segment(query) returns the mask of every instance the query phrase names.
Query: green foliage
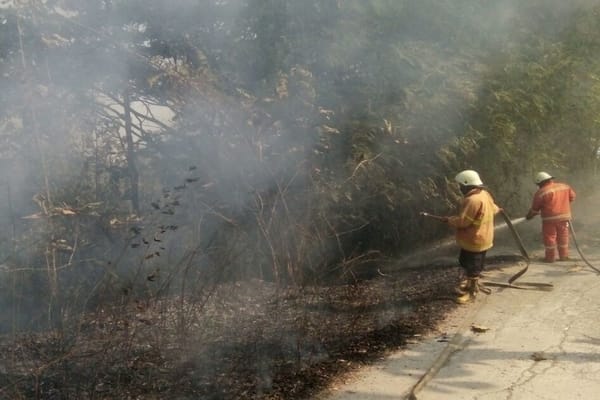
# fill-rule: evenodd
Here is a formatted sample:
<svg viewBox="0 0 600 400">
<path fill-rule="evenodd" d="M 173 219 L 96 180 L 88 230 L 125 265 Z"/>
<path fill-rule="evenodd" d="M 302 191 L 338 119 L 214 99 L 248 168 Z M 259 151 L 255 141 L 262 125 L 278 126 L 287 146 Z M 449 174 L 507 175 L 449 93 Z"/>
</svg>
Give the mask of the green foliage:
<svg viewBox="0 0 600 400">
<path fill-rule="evenodd" d="M 303 284 L 334 275 L 349 277 L 359 264 L 376 256 L 391 256 L 448 233 L 442 226 L 424 228 L 417 213 L 424 209 L 441 214 L 451 213 L 460 197 L 450 178 L 464 167 L 478 170 L 503 207 L 515 215 L 524 212 L 532 173 L 544 169 L 558 175 L 592 175 L 598 166 L 600 90 L 600 26 L 595 5 L 554 1 L 472 1 L 312 0 L 178 1 L 173 4 L 163 0 L 86 2 L 74 0 L 14 6 L 0 12 L 0 62 L 2 66 L 0 161 L 26 160 L 23 173 L 32 184 L 18 194 L 20 198 L 44 195 L 44 202 L 12 210 L 17 215 L 70 207 L 78 212 L 77 224 L 65 219 L 15 230 L 16 242 L 39 241 L 19 263 L 35 263 L 52 269 L 67 262 L 60 257 L 48 262 L 44 253 L 55 240 L 75 241 L 73 230 L 90 246 L 79 246 L 62 274 L 76 277 L 75 266 L 96 270 L 81 260 L 97 259 L 101 266 L 118 257 L 117 279 L 104 272 L 103 285 L 122 285 L 123 276 L 133 280 L 158 267 L 171 271 L 150 290 L 147 282 L 137 282 L 136 293 L 171 294 L 184 288 L 192 275 L 197 282 L 258 277 L 284 284 Z M 179 226 L 171 242 L 150 259 L 128 247 L 130 236 L 119 230 L 133 221 L 154 234 L 162 226 Z M 130 208 L 134 191 L 139 192 L 140 208 L 134 217 Z M 81 211 L 90 204 L 101 204 L 94 215 Z M 124 110 L 133 104 L 129 118 Z"/>
</svg>

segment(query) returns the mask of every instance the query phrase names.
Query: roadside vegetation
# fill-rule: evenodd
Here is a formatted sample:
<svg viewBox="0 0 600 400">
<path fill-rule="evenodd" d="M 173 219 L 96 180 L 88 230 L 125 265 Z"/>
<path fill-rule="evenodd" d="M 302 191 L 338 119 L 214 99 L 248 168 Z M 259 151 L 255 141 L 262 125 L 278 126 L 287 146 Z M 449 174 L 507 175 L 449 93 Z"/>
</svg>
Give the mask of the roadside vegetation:
<svg viewBox="0 0 600 400">
<path fill-rule="evenodd" d="M 445 227 L 422 223 L 420 210 L 443 214 L 452 212 L 460 196 L 451 179 L 460 169 L 476 169 L 510 217 L 525 215 L 533 188 L 531 177 L 542 169 L 572 183 L 583 194 L 598 181 L 600 86 L 600 2 L 528 1 L 412 0 L 211 0 L 170 2 L 162 0 L 51 0 L 0 2 L 0 280 L 0 398 L 194 398 L 302 398 L 331 379 L 337 367 L 318 374 L 318 368 L 341 364 L 349 352 L 367 361 L 432 325 L 450 305 L 438 305 L 456 271 L 447 265 L 441 274 L 402 268 L 394 260 L 449 234 Z M 315 382 L 298 388 L 292 382 Z M 225 390 L 236 382 L 247 386 Z M 60 390 L 75 375 L 66 392 Z"/>
</svg>

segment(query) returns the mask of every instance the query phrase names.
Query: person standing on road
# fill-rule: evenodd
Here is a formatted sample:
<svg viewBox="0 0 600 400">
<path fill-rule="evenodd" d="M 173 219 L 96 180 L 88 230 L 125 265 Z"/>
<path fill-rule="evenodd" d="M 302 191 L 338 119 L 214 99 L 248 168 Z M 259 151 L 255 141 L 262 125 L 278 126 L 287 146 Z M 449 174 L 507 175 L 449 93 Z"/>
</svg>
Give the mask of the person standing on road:
<svg viewBox="0 0 600 400">
<path fill-rule="evenodd" d="M 464 304 L 475 298 L 479 290 L 479 279 L 484 267 L 486 252 L 493 247 L 494 233 L 494 216 L 502 210 L 496 204 L 490 193 L 486 190 L 478 173 L 473 170 L 464 170 L 456 175 L 455 180 L 459 185 L 463 198 L 457 215 L 438 218 L 456 230 L 456 240 L 460 250 L 458 261 L 465 273 L 466 279 L 462 281 L 456 289 L 458 295 L 456 299 L 457 303 Z"/>
<path fill-rule="evenodd" d="M 569 225 L 571 218 L 571 203 L 576 199 L 576 193 L 568 184 L 555 181 L 553 176 L 544 171 L 536 173 L 535 182 L 538 188 L 534 195 L 531 207 L 525 218 L 530 221 L 536 214 L 541 214 L 543 241 L 545 248 L 545 253 L 544 262 L 551 263 L 555 261 L 556 253 L 556 247 L 558 247 L 558 255 L 560 261 L 565 261 L 569 259 Z"/>
</svg>

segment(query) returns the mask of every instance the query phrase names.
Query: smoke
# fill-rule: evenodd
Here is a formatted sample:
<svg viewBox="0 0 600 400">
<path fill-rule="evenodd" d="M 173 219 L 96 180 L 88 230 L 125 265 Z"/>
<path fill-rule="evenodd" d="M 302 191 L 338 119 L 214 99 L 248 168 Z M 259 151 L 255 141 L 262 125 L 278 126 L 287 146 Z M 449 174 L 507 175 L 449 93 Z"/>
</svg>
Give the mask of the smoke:
<svg viewBox="0 0 600 400">
<path fill-rule="evenodd" d="M 516 53 L 535 62 L 559 47 L 574 32 L 593 31 L 589 24 L 574 24 L 575 18 L 600 3 L 593 0 L 496 1 L 448 0 L 231 1 L 225 0 L 61 1 L 23 2 L 0 0 L 0 225 L 0 331 L 44 329 L 99 305 L 136 300 L 136 306 L 176 294 L 182 307 L 170 313 L 186 324 L 187 301 L 204 304 L 217 283 L 255 277 L 282 285 L 312 283 L 328 278 L 321 272 L 336 261 L 341 269 L 359 262 L 380 251 L 369 244 L 380 243 L 408 252 L 394 262 L 406 268 L 440 261 L 455 264 L 456 240 L 439 230 L 437 242 L 409 208 L 448 209 L 453 198 L 446 178 L 467 164 L 481 140 L 490 140 L 479 101 L 489 92 L 490 83 Z M 472 169 L 496 168 L 486 175 L 505 185 L 519 184 L 498 194 L 513 204 L 533 194 L 529 171 L 515 170 L 518 159 L 504 172 L 485 159 Z M 301 364 L 326 360 L 325 346 L 296 332 L 287 332 L 279 345 L 282 353 L 298 351 Z M 265 392 L 272 386 L 275 367 L 257 348 L 252 360 Z M 537 224 L 522 224 L 526 210 L 511 210 L 516 216 L 511 222 L 528 235 L 540 234 Z M 587 89 L 590 100 L 597 96 L 589 82 L 565 90 L 566 104 Z M 597 202 L 574 203 L 575 221 L 582 221 Z M 404 303 L 377 321 L 383 327 L 401 313 L 413 310 Z M 456 152 L 448 151 L 480 124 L 485 128 Z M 507 237 L 506 224 L 496 226 L 499 244 Z M 571 71 L 576 75 L 585 68 L 580 65 Z M 507 115 L 521 110 L 506 108 Z"/>
<path fill-rule="evenodd" d="M 599 5 L 594 1 L 557 1 L 521 2 L 514 0 L 475 3 L 471 1 L 367 2 L 357 0 L 330 2 L 179 1 L 113 2 L 43 2 L 40 10 L 11 1 L 0 1 L 2 122 L 2 178 L 0 182 L 1 221 L 12 229 L 2 232 L 2 256 L 44 271 L 47 266 L 40 247 L 15 249 L 15 239 L 34 237 L 48 241 L 47 228 L 22 218 L 43 211 L 44 204 L 79 212 L 91 204 L 104 203 L 87 214 L 104 238 L 83 248 L 102 262 L 119 259 L 124 243 L 128 250 L 121 265 L 145 263 L 151 271 L 167 256 L 170 262 L 183 259 L 194 245 L 230 253 L 229 263 L 247 264 L 247 272 L 264 277 L 271 265 L 302 261 L 322 265 L 335 254 L 350 257 L 352 251 L 340 251 L 333 233 L 324 241 L 308 228 L 319 213 L 333 209 L 337 196 L 319 210 L 314 181 L 345 189 L 349 176 L 373 182 L 373 176 L 386 176 L 405 192 L 395 194 L 391 204 L 413 195 L 405 188 L 418 187 L 436 171 L 438 155 L 426 152 L 431 141 L 439 147 L 451 144 L 474 125 L 470 118 L 492 69 L 501 67 L 509 49 L 522 45 L 533 32 L 558 41 L 583 8 Z M 132 215 L 131 185 L 128 168 L 124 100 L 127 90 L 132 102 L 132 124 L 139 178 L 140 208 L 149 215 L 140 238 L 113 231 Z M 352 124 L 364 116 L 377 134 L 367 145 L 353 140 Z M 371 206 L 367 184 L 353 192 L 339 190 L 338 196 Z M 207 274 L 218 262 L 216 253 L 198 255 L 193 264 L 202 264 Z M 73 225 L 65 221 L 59 239 L 75 243 Z M 285 261 L 273 258 L 268 243 L 285 250 Z M 330 165 L 331 176 L 319 176 L 318 163 Z M 153 236 L 165 226 L 178 226 L 161 238 Z M 142 240 L 159 239 L 149 254 Z M 348 148 L 354 159 L 340 158 L 341 148 Z M 119 209 L 119 215 L 110 215 L 111 208 Z M 405 226 L 399 235 L 409 235 Z"/>
</svg>

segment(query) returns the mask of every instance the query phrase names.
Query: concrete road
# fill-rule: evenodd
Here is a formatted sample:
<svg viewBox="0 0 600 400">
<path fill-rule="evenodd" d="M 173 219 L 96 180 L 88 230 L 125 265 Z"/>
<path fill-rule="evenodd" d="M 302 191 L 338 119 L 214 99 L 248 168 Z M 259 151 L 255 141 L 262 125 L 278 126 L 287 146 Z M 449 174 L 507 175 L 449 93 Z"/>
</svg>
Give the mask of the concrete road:
<svg viewBox="0 0 600 400">
<path fill-rule="evenodd" d="M 475 303 L 461 307 L 444 321 L 436 332 L 424 338 L 415 338 L 415 343 L 337 384 L 322 398 L 329 400 L 380 400 L 405 399 L 410 390 L 442 353 L 449 351 L 448 344 L 452 343 L 452 354 L 431 380 L 417 393 L 418 400 L 455 400 L 466 399 L 489 400 L 513 400 L 600 399 L 600 276 L 580 261 L 547 264 L 532 262 L 527 273 L 519 281 L 554 283 L 553 291 L 532 291 L 494 288 L 491 295 L 480 294 Z M 488 279 L 504 282 L 518 270 L 519 265 L 485 273 Z M 596 267 L 600 265 L 600 251 L 596 254 L 586 254 L 586 258 Z M 474 332 L 473 326 L 482 328 L 483 332 Z"/>
</svg>

